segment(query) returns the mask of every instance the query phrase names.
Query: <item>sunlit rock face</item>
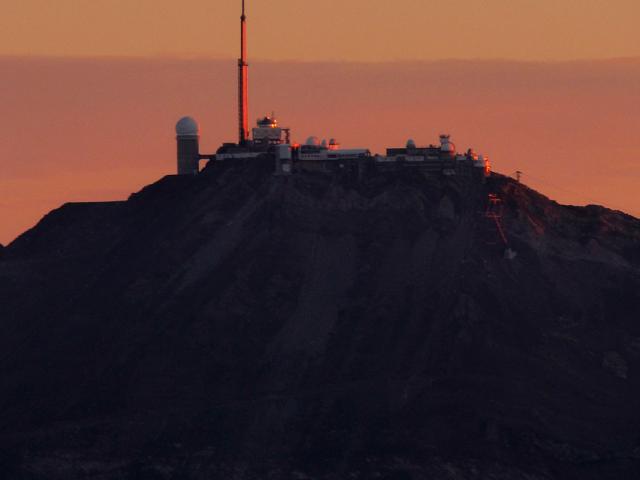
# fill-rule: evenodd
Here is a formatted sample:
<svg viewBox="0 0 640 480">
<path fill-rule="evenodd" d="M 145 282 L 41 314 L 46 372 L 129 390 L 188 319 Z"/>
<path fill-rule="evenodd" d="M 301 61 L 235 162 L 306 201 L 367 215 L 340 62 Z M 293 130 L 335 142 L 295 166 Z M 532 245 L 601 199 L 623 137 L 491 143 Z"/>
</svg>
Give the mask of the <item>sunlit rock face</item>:
<svg viewBox="0 0 640 480">
<path fill-rule="evenodd" d="M 359 181 L 320 174 L 273 177 L 269 164 L 213 165 L 196 177 L 167 177 L 120 203 L 64 205 L 4 249 L 0 262 L 0 468 L 7 478 L 205 478 L 584 479 L 633 478 L 640 467 L 640 322 L 640 221 L 596 206 L 582 208 L 561 206 L 509 179 L 495 175 L 486 185 L 461 179 L 437 179 L 406 170 L 382 175 L 370 172 Z M 498 193 L 505 205 L 499 220 L 515 256 L 507 256 L 494 219 L 485 216 L 488 193 Z"/>
</svg>

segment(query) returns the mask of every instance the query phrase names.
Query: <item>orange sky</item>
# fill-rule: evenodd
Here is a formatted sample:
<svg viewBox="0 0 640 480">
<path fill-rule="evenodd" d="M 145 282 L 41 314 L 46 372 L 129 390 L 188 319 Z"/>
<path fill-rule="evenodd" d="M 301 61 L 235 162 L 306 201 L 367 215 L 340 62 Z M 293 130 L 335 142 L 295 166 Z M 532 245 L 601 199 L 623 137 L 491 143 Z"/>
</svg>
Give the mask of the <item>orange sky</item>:
<svg viewBox="0 0 640 480">
<path fill-rule="evenodd" d="M 321 3 L 296 0 L 249 0 L 251 119 L 274 109 L 300 142 L 310 134 L 341 139 L 345 146 L 367 146 L 377 153 L 413 138 L 419 143 L 435 142 L 439 133 L 450 132 L 460 148 L 472 147 L 491 156 L 497 170 L 507 173 L 523 169 L 527 183 L 559 201 L 575 203 L 602 203 L 640 216 L 640 166 L 640 87 L 640 2 L 636 0 L 394 0 L 325 0 Z M 212 153 L 221 142 L 235 139 L 236 69 L 239 0 L 91 0 L 23 0 L 3 3 L 0 37 L 0 243 L 6 244 L 50 210 L 67 201 L 120 199 L 175 169 L 174 123 L 181 115 L 190 114 L 201 120 L 203 149 Z"/>
<path fill-rule="evenodd" d="M 403 59 L 492 58 L 527 60 L 553 60 L 606 58 L 640 56 L 640 2 L 635 0 L 373 0 L 247 0 L 251 32 L 251 56 L 262 59 L 349 60 L 378 61 Z M 3 2 L 0 23 L 0 55 L 75 55 L 200 56 L 229 57 L 236 54 L 239 0 L 22 0 Z"/>
</svg>

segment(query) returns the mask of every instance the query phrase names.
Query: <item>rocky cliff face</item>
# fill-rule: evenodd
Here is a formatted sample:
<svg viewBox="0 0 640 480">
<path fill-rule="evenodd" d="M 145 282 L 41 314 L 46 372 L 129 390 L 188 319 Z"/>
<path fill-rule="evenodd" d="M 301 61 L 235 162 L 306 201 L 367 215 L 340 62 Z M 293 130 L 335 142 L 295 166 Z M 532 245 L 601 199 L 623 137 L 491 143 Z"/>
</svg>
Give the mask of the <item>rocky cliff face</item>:
<svg viewBox="0 0 640 480">
<path fill-rule="evenodd" d="M 119 203 L 64 205 L 4 249 L 0 262 L 0 468 L 7 478 L 51 479 L 94 478 L 219 478 L 569 479 L 636 478 L 640 464 L 640 220 L 599 207 L 564 207 L 509 179 L 496 176 L 485 185 L 423 177 L 412 172 L 369 176 L 358 184 L 314 173 L 274 178 L 266 165 L 213 166 L 197 177 L 168 177 Z M 504 200 L 503 225 L 516 258 L 506 259 L 495 225 L 483 215 L 489 192 L 499 193 Z"/>
</svg>

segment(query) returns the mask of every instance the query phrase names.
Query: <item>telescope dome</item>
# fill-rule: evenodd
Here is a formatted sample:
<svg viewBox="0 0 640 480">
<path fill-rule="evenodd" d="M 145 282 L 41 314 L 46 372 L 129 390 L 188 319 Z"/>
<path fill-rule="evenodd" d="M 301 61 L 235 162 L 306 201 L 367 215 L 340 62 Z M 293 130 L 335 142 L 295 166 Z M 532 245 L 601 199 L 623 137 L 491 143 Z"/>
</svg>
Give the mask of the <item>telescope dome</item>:
<svg viewBox="0 0 640 480">
<path fill-rule="evenodd" d="M 177 136 L 199 136 L 199 128 L 198 123 L 191 117 L 187 116 L 180 119 L 177 123 L 175 128 Z"/>
<path fill-rule="evenodd" d="M 452 143 L 450 139 L 450 135 L 446 134 L 441 134 L 440 137 L 441 147 L 441 151 L 448 154 L 453 155 L 455 154 L 456 150 L 455 144 Z"/>
</svg>

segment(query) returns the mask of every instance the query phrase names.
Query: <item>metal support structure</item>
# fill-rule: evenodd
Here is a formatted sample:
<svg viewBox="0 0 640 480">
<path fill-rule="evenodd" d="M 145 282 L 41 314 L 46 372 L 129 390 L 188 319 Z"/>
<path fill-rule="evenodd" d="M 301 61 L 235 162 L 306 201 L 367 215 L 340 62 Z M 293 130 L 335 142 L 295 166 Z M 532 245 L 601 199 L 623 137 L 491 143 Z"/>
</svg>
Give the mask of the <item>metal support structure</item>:
<svg viewBox="0 0 640 480">
<path fill-rule="evenodd" d="M 241 31 L 241 55 L 238 61 L 238 105 L 239 127 L 239 144 L 244 144 L 249 138 L 248 113 L 248 74 L 247 51 L 247 31 L 245 9 L 245 0 L 242 0 Z"/>
<path fill-rule="evenodd" d="M 518 170 L 518 171 L 515 172 L 516 176 L 516 180 L 519 184 L 521 182 L 521 178 L 523 174 L 523 172 Z"/>
<path fill-rule="evenodd" d="M 497 194 L 491 193 L 488 196 L 488 200 L 487 207 L 485 213 L 485 217 L 493 220 L 496 226 L 498 232 L 504 244 L 504 245 L 508 247 L 509 243 L 502 225 L 501 219 L 503 214 L 504 206 L 501 200 Z"/>
</svg>

